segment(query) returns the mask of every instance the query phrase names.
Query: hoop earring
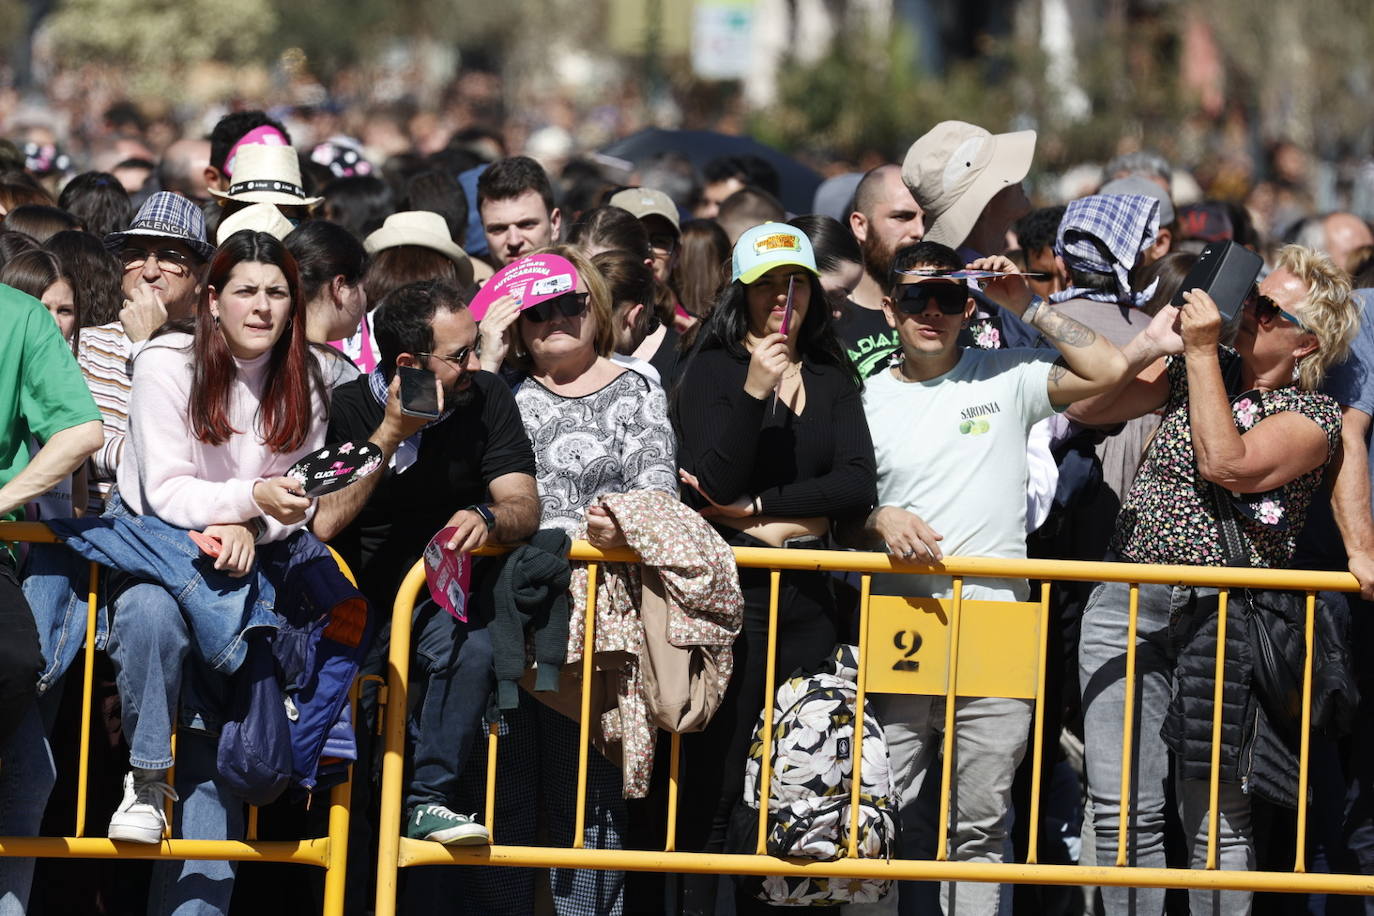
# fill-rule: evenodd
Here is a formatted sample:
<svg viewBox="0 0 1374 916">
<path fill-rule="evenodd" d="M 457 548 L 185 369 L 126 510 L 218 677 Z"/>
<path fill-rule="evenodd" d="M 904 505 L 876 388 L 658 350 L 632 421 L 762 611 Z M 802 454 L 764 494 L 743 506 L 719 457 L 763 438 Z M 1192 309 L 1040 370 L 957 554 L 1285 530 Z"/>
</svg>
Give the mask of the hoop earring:
<svg viewBox="0 0 1374 916">
<path fill-rule="evenodd" d="M 212 315 L 213 324 L 217 327 L 221 326 L 220 325 L 220 316 L 216 315 Z"/>
</svg>

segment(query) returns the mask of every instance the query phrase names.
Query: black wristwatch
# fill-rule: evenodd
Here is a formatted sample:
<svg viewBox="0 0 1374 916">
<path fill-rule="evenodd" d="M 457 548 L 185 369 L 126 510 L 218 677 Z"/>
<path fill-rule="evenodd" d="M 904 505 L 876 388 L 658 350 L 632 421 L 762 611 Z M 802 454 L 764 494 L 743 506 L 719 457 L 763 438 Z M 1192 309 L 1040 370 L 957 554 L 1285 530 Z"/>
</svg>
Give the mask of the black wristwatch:
<svg viewBox="0 0 1374 916">
<path fill-rule="evenodd" d="M 493 531 L 496 525 L 496 518 L 490 504 L 473 504 L 465 508 L 477 513 L 483 520 L 489 533 Z"/>
</svg>

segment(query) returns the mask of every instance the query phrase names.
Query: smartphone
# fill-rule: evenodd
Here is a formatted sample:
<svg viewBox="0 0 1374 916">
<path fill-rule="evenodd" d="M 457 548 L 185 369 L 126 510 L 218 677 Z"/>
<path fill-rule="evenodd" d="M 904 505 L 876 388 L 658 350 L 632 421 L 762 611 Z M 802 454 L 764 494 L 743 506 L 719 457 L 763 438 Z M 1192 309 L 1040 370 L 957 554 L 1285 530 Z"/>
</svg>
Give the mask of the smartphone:
<svg viewBox="0 0 1374 916">
<path fill-rule="evenodd" d="M 406 415 L 428 419 L 436 419 L 440 414 L 435 374 L 428 370 L 403 366 L 399 366 L 400 382 L 401 412 Z"/>
<path fill-rule="evenodd" d="M 1170 304 L 1182 307 L 1184 292 L 1194 289 L 1203 289 L 1212 297 L 1224 321 L 1232 321 L 1248 297 L 1262 266 L 1262 260 L 1257 254 L 1229 240 L 1207 244 L 1180 286 Z"/>
</svg>

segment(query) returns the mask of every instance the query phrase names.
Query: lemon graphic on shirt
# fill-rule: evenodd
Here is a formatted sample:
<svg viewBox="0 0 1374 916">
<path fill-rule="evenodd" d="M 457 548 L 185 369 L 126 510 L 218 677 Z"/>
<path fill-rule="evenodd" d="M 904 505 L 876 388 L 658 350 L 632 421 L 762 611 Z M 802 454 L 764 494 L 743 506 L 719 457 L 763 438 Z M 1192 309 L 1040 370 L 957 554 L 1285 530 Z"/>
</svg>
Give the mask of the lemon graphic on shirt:
<svg viewBox="0 0 1374 916">
<path fill-rule="evenodd" d="M 990 423 L 984 418 L 966 419 L 959 424 L 959 430 L 962 435 L 981 435 L 990 431 Z"/>
</svg>

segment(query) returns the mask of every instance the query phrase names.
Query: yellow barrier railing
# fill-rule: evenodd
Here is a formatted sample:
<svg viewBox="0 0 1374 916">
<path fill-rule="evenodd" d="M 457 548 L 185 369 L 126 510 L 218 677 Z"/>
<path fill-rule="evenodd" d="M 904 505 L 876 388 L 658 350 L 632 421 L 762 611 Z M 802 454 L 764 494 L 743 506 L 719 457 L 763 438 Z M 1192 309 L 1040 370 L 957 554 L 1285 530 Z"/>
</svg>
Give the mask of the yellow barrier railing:
<svg viewBox="0 0 1374 916">
<path fill-rule="evenodd" d="M 79 742 L 76 818 L 72 837 L 0 837 L 0 857 L 74 858 L 255 861 L 314 865 L 325 870 L 323 916 L 339 916 L 343 913 L 350 807 L 352 767 L 345 781 L 331 789 L 329 799 L 328 833 L 322 837 L 283 841 L 257 840 L 257 809 L 250 806 L 244 841 L 180 839 L 165 839 L 157 845 L 123 842 L 86 835 L 89 780 L 89 739 L 92 710 L 99 565 L 90 563 L 82 690 L 81 732 Z M 41 523 L 0 522 L 0 542 L 57 543 L 57 538 Z M 337 553 L 334 558 L 351 582 L 354 577 Z M 356 705 L 358 685 L 355 681 L 350 694 L 350 702 Z"/>
<path fill-rule="evenodd" d="M 1304 873 L 1315 591 L 1358 591 L 1353 575 L 1331 572 L 953 557 L 935 565 L 894 561 L 885 554 L 830 551 L 734 548 L 737 566 L 771 570 L 769 654 L 766 665 L 759 836 L 755 854 L 712 854 L 676 851 L 680 736 L 672 733 L 666 835 L 663 851 L 582 849 L 588 767 L 590 670 L 594 645 L 596 586 L 599 564 L 639 562 L 632 550 L 601 551 L 576 541 L 569 559 L 589 563 L 582 663 L 584 670 L 577 792 L 577 818 L 572 848 L 504 845 L 449 847 L 400 835 L 412 612 L 417 596 L 425 586 L 423 563 L 415 564 L 400 587 L 393 610 L 380 813 L 376 916 L 394 916 L 398 869 L 418 865 L 451 864 L 758 875 L 973 881 L 1024 884 L 1098 885 L 1352 894 L 1374 894 L 1374 877 Z M 934 860 L 864 859 L 855 857 L 856 832 L 851 822 L 848 856 L 831 862 L 764 855 L 772 752 L 772 700 L 777 688 L 776 643 L 780 573 L 786 570 L 860 573 L 860 664 L 852 754 L 853 813 L 857 816 L 865 694 L 888 692 L 928 693 L 946 700 L 938 851 Z M 1213 716 L 1213 744 L 1207 869 L 1127 867 L 1138 599 L 1141 583 L 1220 588 L 1218 676 Z M 1297 822 L 1297 856 L 1293 872 L 1219 871 L 1216 858 L 1220 690 L 1229 589 L 1236 588 L 1290 589 L 1308 594 Z M 1038 863 L 1043 708 L 1051 580 L 1130 583 L 1129 629 L 1126 642 L 1126 691 L 1117 864 L 1113 866 L 1050 865 Z M 950 861 L 947 854 L 956 696 L 1007 696 L 1035 699 L 1027 862 L 999 863 Z M 887 641 L 872 638 L 895 620 L 937 625 L 947 651 L 921 667 L 900 665 L 901 641 L 895 663 Z M 881 598 L 870 593 L 875 573 L 937 574 L 953 578 L 952 600 Z M 964 600 L 964 582 L 970 578 L 1042 580 L 1038 602 L 1020 604 Z M 495 822 L 497 731 L 489 729 L 485 824 L 497 842 L 501 825 Z M 1024 644 L 1021 634 L 1034 632 L 1030 662 L 995 653 L 998 645 Z M 894 685 L 889 670 L 921 671 L 922 686 Z M 1009 608 L 990 629 L 984 604 Z M 996 628 L 1011 620 L 1017 628 L 1010 637 Z M 991 648 L 995 664 L 978 661 Z"/>
</svg>

